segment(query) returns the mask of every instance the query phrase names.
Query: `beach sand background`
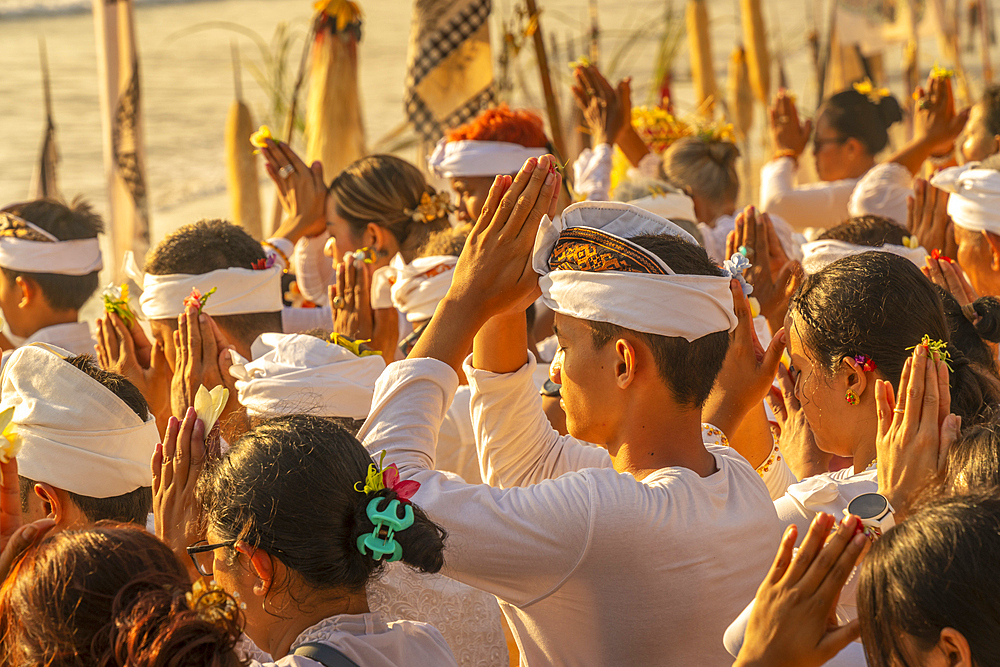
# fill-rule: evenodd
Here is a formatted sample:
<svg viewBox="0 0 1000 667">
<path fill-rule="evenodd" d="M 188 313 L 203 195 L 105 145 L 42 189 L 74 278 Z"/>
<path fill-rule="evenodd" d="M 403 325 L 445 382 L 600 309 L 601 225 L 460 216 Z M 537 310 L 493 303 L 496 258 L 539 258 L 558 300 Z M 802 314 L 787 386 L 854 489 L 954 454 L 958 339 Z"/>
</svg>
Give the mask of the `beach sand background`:
<svg viewBox="0 0 1000 667">
<path fill-rule="evenodd" d="M 290 63 L 295 67 L 311 12 L 310 0 L 208 0 L 197 2 L 140 3 L 136 9 L 147 145 L 147 174 L 154 242 L 179 226 L 202 218 L 229 217 L 223 153 L 225 117 L 234 93 L 230 41 L 238 39 L 244 61 L 261 62 L 253 42 L 221 28 L 191 31 L 201 23 L 236 22 L 270 40 L 277 23 L 285 21 L 300 38 Z M 0 0 L 0 205 L 26 199 L 45 123 L 37 40 L 45 38 L 52 77 L 53 104 L 60 153 L 59 184 L 64 197 L 84 196 L 102 213 L 107 212 L 93 23 L 86 0 L 47 0 L 45 6 L 28 0 Z M 369 145 L 402 122 L 405 66 L 411 14 L 410 0 L 359 0 L 365 14 L 359 60 L 362 99 Z M 661 16 L 671 0 L 598 0 L 603 64 L 607 70 L 613 56 L 628 47 L 609 77 L 634 76 L 635 102 L 647 102 L 660 33 L 642 29 Z M 772 51 L 783 56 L 789 84 L 807 111 L 816 103 L 816 83 L 806 35 L 826 9 L 810 0 L 763 0 Z M 709 0 L 715 69 L 719 85 L 724 89 L 729 55 L 740 39 L 737 0 Z M 541 0 L 543 28 L 561 43 L 583 36 L 590 27 L 585 0 Z M 530 45 L 517 60 L 513 105 L 543 107 Z M 687 49 L 683 46 L 674 63 L 674 96 L 680 116 L 693 112 Z M 258 124 L 266 114 L 266 97 L 244 66 L 244 95 Z M 743 197 L 755 194 L 757 164 L 765 157 L 762 106 L 754 112 L 758 129 L 751 148 L 754 178 Z M 904 97 L 900 75 L 901 46 L 890 46 L 885 58 L 889 86 L 898 97 Z M 566 111 L 571 103 L 566 53 L 553 67 Z M 501 34 L 501 19 L 511 15 L 511 1 L 495 0 L 492 35 L 495 47 Z M 939 57 L 934 39 L 924 39 L 921 45 L 921 64 L 926 71 Z M 965 58 L 975 94 L 981 91 L 978 56 L 966 53 Z M 261 168 L 264 211 L 270 212 L 274 194 Z M 672 0 L 679 21 L 683 21 L 683 0 Z M 416 160 L 416 150 L 401 151 L 401 157 Z"/>
</svg>

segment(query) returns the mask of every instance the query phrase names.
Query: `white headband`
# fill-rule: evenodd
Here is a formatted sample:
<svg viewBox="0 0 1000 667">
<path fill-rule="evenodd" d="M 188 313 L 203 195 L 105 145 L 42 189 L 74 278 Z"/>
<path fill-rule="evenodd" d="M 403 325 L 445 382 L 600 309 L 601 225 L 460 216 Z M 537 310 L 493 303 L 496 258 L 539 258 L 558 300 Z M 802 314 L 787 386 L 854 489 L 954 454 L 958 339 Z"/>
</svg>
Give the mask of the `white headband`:
<svg viewBox="0 0 1000 667">
<path fill-rule="evenodd" d="M 540 157 L 550 152 L 547 147 L 527 147 L 513 143 L 489 141 L 465 140 L 449 142 L 443 139 L 437 145 L 428 162 L 430 171 L 439 178 L 471 177 L 492 177 L 499 175 L 516 174 L 530 157 Z"/>
<path fill-rule="evenodd" d="M 229 373 L 235 378 L 239 401 L 251 415 L 262 416 L 307 413 L 328 417 L 366 418 L 370 410 L 375 382 L 386 366 L 380 356 L 357 356 L 345 348 L 309 335 L 268 333 L 260 336 L 250 348 L 255 359 L 250 363 L 232 350 L 233 364 Z"/>
<path fill-rule="evenodd" d="M 238 268 L 217 269 L 203 274 L 169 274 L 163 275 L 143 274 L 138 270 L 133 257 L 127 252 L 125 260 L 126 272 L 131 278 L 142 285 L 143 292 L 139 300 L 140 307 L 145 317 L 149 320 L 175 318 L 185 311 L 184 301 L 195 288 L 205 295 L 211 288 L 216 290 L 206 301 L 203 310 L 207 315 L 218 316 L 282 311 L 283 305 L 281 287 L 282 269 L 277 265 L 261 270 Z"/>
<path fill-rule="evenodd" d="M 888 253 L 900 256 L 909 260 L 919 267 L 924 266 L 927 251 L 923 247 L 909 248 L 901 245 L 887 244 L 880 246 L 862 246 L 839 240 L 821 240 L 801 245 L 803 256 L 802 263 L 803 271 L 807 274 L 815 274 L 830 264 L 842 258 L 871 251 Z"/>
<path fill-rule="evenodd" d="M 4 365 L 0 382 L 0 410 L 14 407 L 13 423 L 23 443 L 17 458 L 20 474 L 27 478 L 87 497 L 102 498 L 117 496 L 151 485 L 150 460 L 160 438 L 154 419 L 150 414 L 145 421 L 114 393 L 82 371 L 64 360 L 70 353 L 53 346 L 35 344 L 16 349 Z"/>
<path fill-rule="evenodd" d="M 444 255 L 421 257 L 408 264 L 397 254 L 388 266 L 376 271 L 373 280 L 373 294 L 379 295 L 378 302 L 372 304 L 374 308 L 394 307 L 405 316 L 408 322 L 420 322 L 430 319 L 433 315 L 439 302 L 444 298 L 450 286 L 458 258 L 454 256 Z M 387 291 L 391 300 L 391 304 L 384 303 Z M 389 291 L 383 287 L 386 282 L 392 287 Z"/>
<path fill-rule="evenodd" d="M 961 167 L 955 167 L 943 170 L 930 179 L 932 185 L 950 193 L 947 211 L 954 224 L 972 231 L 986 231 L 1000 235 L 1000 172 L 992 169 L 980 169 L 977 162 Z"/>
<path fill-rule="evenodd" d="M 627 203 L 636 206 L 667 220 L 680 220 L 692 222 L 697 221 L 694 209 L 693 200 L 688 196 L 682 193 L 665 193 L 647 196 Z"/>
<path fill-rule="evenodd" d="M 0 236 L 0 266 L 10 270 L 31 273 L 44 273 L 75 276 L 84 276 L 103 269 L 103 263 L 99 242 L 96 238 L 62 241 L 50 233 L 31 223 L 12 214 L 6 213 L 4 215 L 23 223 L 29 228 L 51 240 L 49 241 L 37 241 L 9 236 Z"/>
<path fill-rule="evenodd" d="M 585 201 L 569 206 L 555 222 L 544 216 L 536 238 L 532 267 L 542 276 L 539 282 L 544 304 L 556 312 L 584 320 L 609 322 L 632 330 L 658 335 L 683 338 L 692 341 L 714 332 L 735 330 L 737 323 L 728 276 L 677 275 L 655 255 L 626 240 L 644 234 L 673 235 L 697 246 L 693 237 L 676 225 L 633 205 L 616 202 Z M 582 259 L 591 265 L 604 264 L 599 270 L 549 269 L 556 243 L 565 244 L 574 261 Z M 571 253 L 572 240 L 567 232 L 576 228 L 587 253 Z M 607 252 L 601 253 L 597 243 L 607 244 Z M 588 237 L 595 237 L 595 243 L 588 242 Z M 634 262 L 632 270 L 625 263 Z"/>
<path fill-rule="evenodd" d="M 849 200 L 848 213 L 852 218 L 867 215 L 877 215 L 890 220 L 901 226 L 905 226 L 907 222 L 907 198 L 913 195 L 912 176 L 907 168 L 897 163 L 891 162 L 877 165 L 868 171 L 856 185 Z"/>
</svg>

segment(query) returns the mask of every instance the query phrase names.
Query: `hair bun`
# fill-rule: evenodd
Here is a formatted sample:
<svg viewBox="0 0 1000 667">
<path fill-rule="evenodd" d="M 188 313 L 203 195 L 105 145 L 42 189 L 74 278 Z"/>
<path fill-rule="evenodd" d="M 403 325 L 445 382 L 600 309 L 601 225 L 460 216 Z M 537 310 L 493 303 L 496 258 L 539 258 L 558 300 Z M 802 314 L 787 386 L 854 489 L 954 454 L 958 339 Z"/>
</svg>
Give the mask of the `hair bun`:
<svg viewBox="0 0 1000 667">
<path fill-rule="evenodd" d="M 714 140 L 710 140 L 705 142 L 708 154 L 711 160 L 722 168 L 727 169 L 731 167 L 740 155 L 740 151 L 736 145 L 730 141 Z"/>
<path fill-rule="evenodd" d="M 881 98 L 876 105 L 887 130 L 896 123 L 901 122 L 904 118 L 903 110 L 897 99 L 892 95 L 888 95 Z"/>
<path fill-rule="evenodd" d="M 971 306 L 980 319 L 975 325 L 976 330 L 983 339 L 996 343 L 1000 343 L 1000 300 L 994 297 L 988 296 L 978 298 Z"/>
</svg>

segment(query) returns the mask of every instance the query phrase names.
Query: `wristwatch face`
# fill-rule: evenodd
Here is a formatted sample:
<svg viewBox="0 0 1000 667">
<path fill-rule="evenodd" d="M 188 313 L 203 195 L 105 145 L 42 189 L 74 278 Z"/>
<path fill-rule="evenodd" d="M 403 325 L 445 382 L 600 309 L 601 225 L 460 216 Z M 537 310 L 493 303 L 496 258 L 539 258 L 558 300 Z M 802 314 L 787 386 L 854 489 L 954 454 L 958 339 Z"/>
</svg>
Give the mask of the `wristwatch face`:
<svg viewBox="0 0 1000 667">
<path fill-rule="evenodd" d="M 862 519 L 873 519 L 881 516 L 888 510 L 888 502 L 886 498 L 876 493 L 867 493 L 859 496 L 852 500 L 848 507 L 848 512 Z"/>
</svg>

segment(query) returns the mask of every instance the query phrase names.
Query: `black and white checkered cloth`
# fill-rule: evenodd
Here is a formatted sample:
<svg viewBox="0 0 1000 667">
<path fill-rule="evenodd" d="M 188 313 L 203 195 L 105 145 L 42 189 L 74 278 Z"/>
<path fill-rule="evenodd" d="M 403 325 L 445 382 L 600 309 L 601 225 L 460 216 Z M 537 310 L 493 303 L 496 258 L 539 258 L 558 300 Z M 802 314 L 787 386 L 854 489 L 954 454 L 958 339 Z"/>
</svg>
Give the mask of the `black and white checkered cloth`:
<svg viewBox="0 0 1000 667">
<path fill-rule="evenodd" d="M 485 89 L 477 93 L 462 106 L 445 118 L 435 118 L 416 88 L 427 75 L 465 41 L 473 35 L 488 21 L 492 0 L 466 0 L 466 6 L 428 35 L 422 36 L 418 43 L 416 56 L 410 64 L 407 74 L 405 106 L 407 114 L 419 135 L 427 142 L 437 142 L 446 130 L 470 121 L 482 110 L 496 105 L 496 90 L 492 83 Z"/>
</svg>

